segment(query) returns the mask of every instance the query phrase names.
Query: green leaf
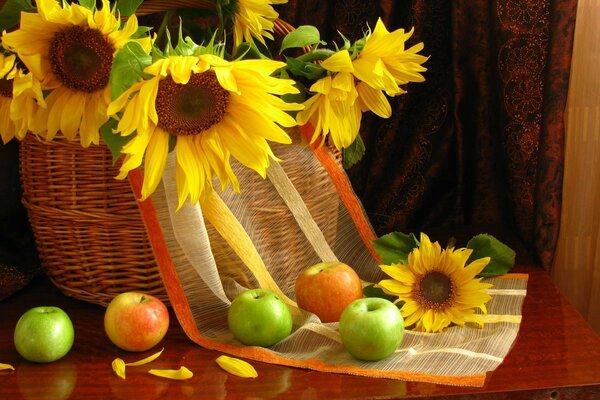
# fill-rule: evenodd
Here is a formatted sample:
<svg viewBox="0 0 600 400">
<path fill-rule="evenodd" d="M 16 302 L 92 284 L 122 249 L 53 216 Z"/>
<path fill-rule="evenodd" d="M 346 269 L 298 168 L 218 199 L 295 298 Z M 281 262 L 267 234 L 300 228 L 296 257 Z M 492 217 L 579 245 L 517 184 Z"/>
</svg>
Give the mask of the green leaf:
<svg viewBox="0 0 600 400">
<path fill-rule="evenodd" d="M 132 35 L 131 36 L 132 39 L 137 39 L 145 37 L 147 37 L 152 29 L 151 27 L 143 26 L 138 26 L 138 28 L 136 32 Z"/>
<path fill-rule="evenodd" d="M 514 265 L 516 252 L 509 247 L 491 235 L 487 234 L 481 234 L 475 236 L 469 240 L 466 247 L 473 250 L 468 262 L 471 262 L 480 258 L 487 257 L 491 258 L 490 262 L 479 275 L 486 277 L 496 276 L 506 274 Z"/>
<path fill-rule="evenodd" d="M 110 77 L 111 96 L 113 100 L 119 96 L 135 83 L 145 77 L 143 71 L 152 61 L 152 57 L 146 53 L 140 44 L 136 42 L 129 42 L 118 51 L 114 59 Z"/>
<path fill-rule="evenodd" d="M 311 80 L 316 80 L 322 77 L 326 74 L 326 70 L 318 64 L 313 64 L 315 63 L 300 60 L 290 57 L 286 57 L 287 66 L 289 70 L 293 75 L 305 77 Z"/>
<path fill-rule="evenodd" d="M 178 42 L 175 50 L 178 55 L 185 56 L 190 56 L 194 54 L 198 46 L 193 41 L 189 36 L 183 37 L 182 26 L 180 23 L 178 37 Z"/>
<path fill-rule="evenodd" d="M 96 5 L 96 1 L 94 0 L 79 0 L 79 4 L 82 6 L 91 10 L 93 10 Z"/>
<path fill-rule="evenodd" d="M 283 38 L 280 50 L 280 54 L 285 50 L 289 48 L 299 48 L 316 44 L 320 43 L 327 44 L 320 40 L 320 35 L 319 31 L 316 27 L 308 25 L 300 26 L 288 34 Z"/>
<path fill-rule="evenodd" d="M 21 12 L 32 12 L 36 11 L 36 7 L 32 3 L 30 0 L 8 0 L 0 10 L 0 32 L 3 32 L 5 30 L 9 30 L 19 24 Z"/>
<path fill-rule="evenodd" d="M 409 253 L 420 244 L 414 234 L 406 234 L 399 232 L 391 232 L 372 241 L 375 250 L 382 259 L 383 262 L 388 265 L 401 262 L 405 263 L 407 262 Z"/>
<path fill-rule="evenodd" d="M 357 163 L 361 160 L 365 153 L 365 145 L 359 133 L 356 138 L 354 142 L 347 148 L 343 149 L 342 153 L 343 155 L 343 168 L 348 169 Z"/>
<path fill-rule="evenodd" d="M 116 7 L 117 11 L 121 14 L 119 15 L 127 17 L 134 14 L 138 7 L 143 1 L 144 0 L 117 0 Z"/>
<path fill-rule="evenodd" d="M 351 44 L 350 40 L 343 35 L 342 32 L 338 31 L 338 33 L 342 39 L 344 43 L 343 47 L 340 49 L 346 49 L 346 50 L 350 48 Z"/>
<path fill-rule="evenodd" d="M 117 127 L 118 122 L 111 118 L 100 128 L 100 133 L 103 140 L 111 152 L 113 160 L 113 164 L 120 158 L 121 154 L 121 150 L 124 145 L 132 139 L 134 135 L 122 136 L 113 132 Z"/>
</svg>

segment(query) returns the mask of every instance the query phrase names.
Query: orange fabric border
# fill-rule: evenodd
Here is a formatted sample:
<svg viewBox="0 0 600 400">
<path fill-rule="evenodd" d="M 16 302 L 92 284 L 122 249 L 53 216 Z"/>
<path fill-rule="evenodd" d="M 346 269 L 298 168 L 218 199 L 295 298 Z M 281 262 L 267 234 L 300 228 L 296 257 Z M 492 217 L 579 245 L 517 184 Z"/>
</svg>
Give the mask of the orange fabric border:
<svg viewBox="0 0 600 400">
<path fill-rule="evenodd" d="M 378 378 L 391 378 L 401 380 L 427 382 L 463 386 L 483 386 L 487 374 L 464 376 L 446 376 L 400 371 L 384 371 L 353 366 L 337 366 L 328 364 L 316 359 L 311 359 L 302 361 L 289 359 L 275 354 L 265 348 L 252 346 L 236 346 L 208 339 L 202 336 L 196 324 L 187 299 L 169 252 L 152 200 L 149 198 L 143 201 L 138 200 L 138 204 L 161 274 L 169 298 L 178 320 L 187 336 L 197 344 L 206 348 L 258 361 L 293 367 L 305 368 L 323 372 L 343 373 Z M 139 168 L 130 172 L 128 176 L 130 184 L 137 199 L 141 198 L 141 189 L 143 182 L 143 177 Z"/>
<path fill-rule="evenodd" d="M 354 191 L 345 172 L 340 169 L 339 165 L 327 149 L 318 142 L 309 146 L 328 173 L 334 184 L 341 199 L 348 211 L 352 219 L 363 242 L 377 262 L 381 264 L 382 260 L 375 250 L 371 242 L 377 237 L 370 223 L 365 217 L 365 212 Z M 307 142 L 310 142 L 314 129 L 310 123 L 299 127 L 301 133 Z"/>
</svg>

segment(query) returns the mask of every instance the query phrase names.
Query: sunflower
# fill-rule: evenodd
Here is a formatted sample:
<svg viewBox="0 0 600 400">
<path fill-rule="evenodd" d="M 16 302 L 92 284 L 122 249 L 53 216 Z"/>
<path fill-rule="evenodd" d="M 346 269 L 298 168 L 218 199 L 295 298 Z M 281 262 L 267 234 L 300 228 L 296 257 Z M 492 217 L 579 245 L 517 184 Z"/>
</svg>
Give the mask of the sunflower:
<svg viewBox="0 0 600 400">
<path fill-rule="evenodd" d="M 60 3 L 54 0 L 37 0 L 37 13 L 21 13 L 20 29 L 3 35 L 3 45 L 16 53 L 36 79 L 40 81 L 43 90 L 52 90 L 46 99 L 47 107 L 36 114 L 36 125 L 47 127 L 46 138 L 50 141 L 59 130 L 69 139 L 74 139 L 79 133 L 81 144 L 86 147 L 99 141 L 99 129 L 108 119 L 106 111 L 110 98 L 109 77 L 115 52 L 131 40 L 141 44 L 146 51 L 150 50 L 151 42 L 149 38 L 133 39 L 138 29 L 137 19 L 132 15 L 122 27 L 120 20 L 111 12 L 108 0 L 102 0 L 102 9 L 94 10 L 75 4 Z"/>
<path fill-rule="evenodd" d="M 452 323 L 463 326 L 466 322 L 474 322 L 483 326 L 482 316 L 474 313 L 477 307 L 484 313 L 488 313 L 485 304 L 492 297 L 486 292 L 492 285 L 481 282 L 481 278 L 475 278 L 490 261 L 489 257 L 478 259 L 464 267 L 473 250 L 448 248 L 443 251 L 438 242 L 432 243 L 427 235 L 421 233 L 419 246 L 410 253 L 406 264 L 381 265 L 381 269 L 393 279 L 382 280 L 379 284 L 386 292 L 399 297 L 398 301 L 404 301 L 401 312 L 405 319 L 406 326 L 415 325 L 416 331 L 438 332 Z"/>
<path fill-rule="evenodd" d="M 265 45 L 264 36 L 272 40 L 273 38 L 272 34 L 275 21 L 279 14 L 273 9 L 272 4 L 284 4 L 289 0 L 237 0 L 237 9 L 234 15 L 234 25 L 233 30 L 234 48 L 244 41 L 252 42 L 256 39 Z M 235 0 L 232 4 L 236 4 Z"/>
<path fill-rule="evenodd" d="M 16 59 L 15 55 L 9 55 L 7 56 L 0 54 L 0 135 L 4 143 L 8 143 L 11 139 L 15 137 L 19 140 L 23 139 L 28 131 L 34 126 L 31 123 L 39 106 L 44 107 L 46 106 L 40 84 L 37 80 L 34 79 L 31 73 L 24 73 L 23 70 L 16 65 Z"/>
<path fill-rule="evenodd" d="M 267 141 L 290 144 L 291 140 L 282 128 L 296 125 L 294 119 L 285 112 L 302 109 L 302 105 L 285 103 L 278 95 L 297 93 L 293 80 L 275 78 L 270 75 L 285 64 L 271 60 L 243 60 L 229 62 L 215 55 L 206 54 L 198 56 L 171 56 L 157 61 L 144 70 L 151 78 L 135 84 L 109 105 L 109 114 L 114 115 L 122 111 L 117 130 L 123 137 L 138 133 L 121 149 L 125 157 L 118 178 L 123 179 L 128 172 L 144 163 L 144 177 L 142 197 L 146 198 L 156 189 L 165 167 L 170 139 L 176 139 L 176 180 L 180 207 L 188 197 L 193 204 L 205 198 L 213 189 L 212 176 L 217 175 L 223 189 L 230 184 L 239 192 L 238 181 L 230 165 L 231 155 L 246 167 L 256 170 L 264 179 L 271 158 L 276 159 Z"/>
<path fill-rule="evenodd" d="M 391 114 L 389 103 L 383 92 L 392 97 L 407 92 L 399 86 L 411 82 L 422 82 L 426 79 L 420 73 L 427 70 L 422 65 L 428 58 L 417 53 L 425 48 L 422 42 L 407 49 L 405 47 L 406 42 L 412 35 L 414 30 L 406 32 L 402 28 L 390 33 L 379 18 L 373 32 L 366 39 L 365 45 L 353 62 L 353 74 L 362 83 L 357 87 L 362 111 L 370 110 L 387 119 Z"/>
<path fill-rule="evenodd" d="M 297 114 L 298 124 L 303 125 L 310 121 L 315 129 L 310 142 L 313 143 L 320 138 L 322 143 L 329 134 L 335 147 L 340 150 L 349 146 L 355 139 L 359 131 L 362 114 L 357 99 L 358 95 L 352 74 L 352 63 L 347 49 L 337 52 L 321 63 L 322 67 L 333 74 L 325 76 L 314 83 L 309 90 L 315 94 L 305 101 L 304 105 L 305 109 Z"/>
</svg>

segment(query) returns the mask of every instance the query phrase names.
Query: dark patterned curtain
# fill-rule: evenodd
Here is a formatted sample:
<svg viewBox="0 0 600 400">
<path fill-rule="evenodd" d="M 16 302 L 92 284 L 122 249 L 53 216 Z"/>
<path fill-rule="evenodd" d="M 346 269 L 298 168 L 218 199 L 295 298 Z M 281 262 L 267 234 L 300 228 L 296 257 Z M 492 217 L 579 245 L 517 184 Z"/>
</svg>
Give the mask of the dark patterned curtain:
<svg viewBox="0 0 600 400">
<path fill-rule="evenodd" d="M 560 216 L 564 139 L 563 112 L 566 102 L 576 6 L 576 0 L 437 1 L 292 0 L 280 9 L 282 18 L 297 26 L 305 24 L 317 25 L 327 39 L 337 39 L 337 30 L 351 38 L 361 37 L 367 20 L 372 28 L 380 15 L 389 30 L 416 28 L 411 41 L 425 43 L 424 54 L 431 55 L 427 63 L 426 82 L 408 85 L 408 93 L 392 100 L 393 116 L 388 121 L 366 113 L 361 132 L 368 150 L 362 161 L 348 171 L 354 186 L 377 232 L 383 234 L 396 230 L 407 232 L 455 230 L 496 233 L 502 240 L 510 242 L 516 238 L 546 268 L 550 266 L 558 235 Z"/>
</svg>

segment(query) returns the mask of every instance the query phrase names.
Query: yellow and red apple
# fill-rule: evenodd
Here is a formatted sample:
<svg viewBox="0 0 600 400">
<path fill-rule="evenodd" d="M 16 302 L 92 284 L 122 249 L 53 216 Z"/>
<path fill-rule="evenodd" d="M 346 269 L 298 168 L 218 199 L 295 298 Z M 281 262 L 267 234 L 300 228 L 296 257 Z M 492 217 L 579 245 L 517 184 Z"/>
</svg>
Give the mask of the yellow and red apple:
<svg viewBox="0 0 600 400">
<path fill-rule="evenodd" d="M 295 290 L 296 302 L 300 308 L 315 314 L 320 318 L 321 322 L 337 322 L 345 308 L 354 301 L 363 297 L 361 280 L 355 271 L 349 266 L 341 262 L 322 262 L 305 269 L 298 277 L 295 284 Z"/>
<path fill-rule="evenodd" d="M 111 300 L 105 312 L 104 319 L 104 328 L 110 340 L 118 347 L 127 351 L 144 351 L 153 347 L 163 339 L 169 327 L 169 313 L 164 303 L 154 296 L 137 292 L 126 292 L 118 295 Z"/>
</svg>

